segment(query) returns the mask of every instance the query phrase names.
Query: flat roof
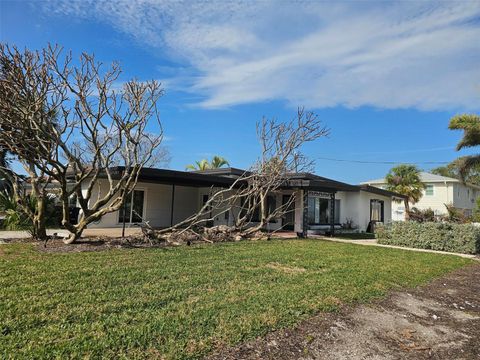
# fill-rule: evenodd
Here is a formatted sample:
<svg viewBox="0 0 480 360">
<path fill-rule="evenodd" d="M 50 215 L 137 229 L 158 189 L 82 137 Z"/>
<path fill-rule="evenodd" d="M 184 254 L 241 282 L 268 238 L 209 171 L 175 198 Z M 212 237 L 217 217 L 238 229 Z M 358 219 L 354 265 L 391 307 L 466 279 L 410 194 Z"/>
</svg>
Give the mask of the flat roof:
<svg viewBox="0 0 480 360">
<path fill-rule="evenodd" d="M 145 182 L 167 184 L 173 184 L 181 186 L 206 187 L 230 187 L 238 177 L 249 173 L 248 171 L 236 168 L 226 168 L 212 169 L 200 171 L 182 171 L 154 168 L 142 168 L 139 175 L 139 182 Z M 404 196 L 393 192 L 366 185 L 353 185 L 320 176 L 310 173 L 294 173 L 287 174 L 288 178 L 280 188 L 287 189 L 304 189 L 316 191 L 334 192 L 339 191 L 365 191 L 385 196 L 391 197 L 404 198 Z M 115 177 L 115 171 L 119 174 L 126 168 L 119 166 L 111 169 Z"/>
<path fill-rule="evenodd" d="M 407 196 L 403 195 L 390 191 L 386 190 L 376 187 L 364 184 L 358 186 L 361 190 L 389 197 L 395 197 L 403 199 L 407 198 Z"/>
<path fill-rule="evenodd" d="M 166 184 L 173 184 L 181 186 L 208 187 L 214 186 L 223 187 L 228 187 L 232 185 L 235 179 L 227 177 L 204 174 L 202 174 L 195 172 L 191 172 L 154 168 L 141 168 L 138 181 Z M 123 167 L 116 167 L 111 170 L 116 171 L 120 174 L 125 168 Z"/>
</svg>

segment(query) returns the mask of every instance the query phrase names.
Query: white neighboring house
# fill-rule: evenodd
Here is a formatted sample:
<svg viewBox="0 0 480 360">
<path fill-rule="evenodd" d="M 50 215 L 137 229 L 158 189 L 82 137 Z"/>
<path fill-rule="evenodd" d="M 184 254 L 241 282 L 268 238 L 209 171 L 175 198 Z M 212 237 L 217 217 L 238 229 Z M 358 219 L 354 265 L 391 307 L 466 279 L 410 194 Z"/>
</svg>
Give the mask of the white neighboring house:
<svg viewBox="0 0 480 360">
<path fill-rule="evenodd" d="M 432 209 L 436 215 L 442 215 L 447 214 L 447 210 L 445 204 L 451 204 L 456 208 L 464 211 L 466 215 L 471 215 L 473 210 L 476 206 L 476 201 L 480 195 L 480 186 L 469 184 L 465 184 L 457 179 L 433 174 L 425 172 L 420 173 L 422 182 L 426 185 L 423 195 L 419 202 L 409 205 L 415 207 L 421 210 Z M 405 208 L 403 203 L 395 202 L 392 205 L 392 221 L 399 221 L 405 219 Z M 384 178 L 364 182 L 361 184 L 365 184 L 383 189 L 385 189 L 387 184 Z"/>
</svg>

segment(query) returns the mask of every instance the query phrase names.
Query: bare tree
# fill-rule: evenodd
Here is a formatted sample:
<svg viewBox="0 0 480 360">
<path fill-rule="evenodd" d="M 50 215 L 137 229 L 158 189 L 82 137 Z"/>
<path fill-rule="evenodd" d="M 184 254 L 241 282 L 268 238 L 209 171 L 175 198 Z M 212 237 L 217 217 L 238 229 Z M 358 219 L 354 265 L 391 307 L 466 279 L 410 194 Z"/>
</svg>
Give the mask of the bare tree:
<svg viewBox="0 0 480 360">
<path fill-rule="evenodd" d="M 248 171 L 234 180 L 232 184 L 227 188 L 220 189 L 212 188 L 208 200 L 197 213 L 170 228 L 154 231 L 150 228 L 147 234 L 164 239 L 177 238 L 185 234 L 191 234 L 206 241 L 211 241 L 211 236 L 248 237 L 267 227 L 270 221 L 283 217 L 295 201 L 293 194 L 287 202 L 269 207 L 267 202 L 268 196 L 279 194 L 284 187 L 288 186 L 292 174 L 309 171 L 314 164 L 301 151 L 304 144 L 328 135 L 329 131 L 322 123 L 315 113 L 299 108 L 296 115 L 292 120 L 285 122 L 280 122 L 275 119 L 263 119 L 257 125 L 257 133 L 261 149 L 261 155 Z M 233 225 L 210 229 L 204 225 L 226 212 L 230 213 L 234 219 Z M 251 220 L 256 220 L 253 226 Z M 215 234 L 216 230 L 222 234 Z M 253 217 L 258 214 L 258 219 Z"/>
<path fill-rule="evenodd" d="M 24 51 L 2 44 L 0 50 L 0 146 L 17 156 L 25 168 L 30 168 L 40 174 L 39 179 L 50 182 L 59 187 L 59 195 L 63 211 L 62 225 L 73 234 L 66 242 L 76 242 L 88 224 L 98 220 L 106 214 L 120 209 L 126 197 L 135 186 L 141 169 L 165 154 L 158 150 L 164 136 L 156 103 L 164 93 L 159 82 L 153 81 L 142 82 L 131 80 L 118 87 L 117 82 L 121 73 L 119 65 L 114 63 L 104 71 L 101 63 L 97 62 L 93 56 L 85 53 L 81 55 L 77 65 L 73 63 L 71 53 L 64 54 L 59 46 L 50 46 L 40 51 Z M 82 212 L 78 223 L 70 217 L 70 200 L 74 196 Z M 155 123 L 158 129 L 155 134 L 148 131 Z"/>
</svg>

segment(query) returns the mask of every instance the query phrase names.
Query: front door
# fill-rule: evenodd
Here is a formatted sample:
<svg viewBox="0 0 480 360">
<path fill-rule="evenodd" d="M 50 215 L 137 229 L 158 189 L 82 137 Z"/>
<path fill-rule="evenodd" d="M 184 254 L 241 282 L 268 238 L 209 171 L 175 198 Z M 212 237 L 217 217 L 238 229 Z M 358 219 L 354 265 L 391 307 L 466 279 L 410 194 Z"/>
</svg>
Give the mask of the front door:
<svg viewBox="0 0 480 360">
<path fill-rule="evenodd" d="M 295 215 L 295 202 L 293 198 L 294 194 L 290 195 L 283 195 L 282 199 L 282 203 L 284 206 L 288 204 L 283 220 L 282 228 L 285 230 L 293 231 L 294 229 Z"/>
</svg>

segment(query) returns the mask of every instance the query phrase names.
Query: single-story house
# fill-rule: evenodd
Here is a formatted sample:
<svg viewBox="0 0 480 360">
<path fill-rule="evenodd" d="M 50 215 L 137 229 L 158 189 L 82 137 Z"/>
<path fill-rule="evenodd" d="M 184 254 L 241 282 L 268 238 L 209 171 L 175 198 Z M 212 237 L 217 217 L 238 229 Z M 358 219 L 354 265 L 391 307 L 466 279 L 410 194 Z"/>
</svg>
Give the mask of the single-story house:
<svg viewBox="0 0 480 360">
<path fill-rule="evenodd" d="M 327 232 L 351 225 L 358 231 L 366 231 L 371 222 L 391 222 L 392 201 L 402 199 L 402 195 L 367 185 L 352 185 L 308 173 L 290 174 L 283 187 L 268 199 L 275 206 L 287 203 L 293 194 L 295 199 L 284 217 L 276 220 L 268 225 L 268 230 L 289 230 L 306 235 L 310 232 Z M 237 178 L 244 174 L 244 170 L 233 168 L 224 168 L 191 172 L 152 168 L 142 168 L 138 182 L 123 210 L 107 214 L 99 221 L 88 227 L 122 227 L 124 222 L 129 226 L 147 220 L 152 227 L 163 228 L 176 224 L 196 213 L 206 202 L 213 189 L 229 188 Z M 212 214 L 213 220 L 212 225 L 232 225 L 235 215 L 229 210 L 218 215 Z M 100 192 L 106 191 L 108 184 L 100 181 L 100 186 L 96 187 Z M 116 171 L 121 172 L 120 166 Z"/>
</svg>

